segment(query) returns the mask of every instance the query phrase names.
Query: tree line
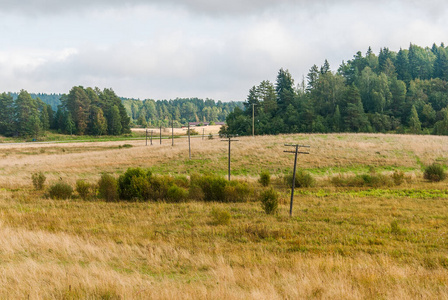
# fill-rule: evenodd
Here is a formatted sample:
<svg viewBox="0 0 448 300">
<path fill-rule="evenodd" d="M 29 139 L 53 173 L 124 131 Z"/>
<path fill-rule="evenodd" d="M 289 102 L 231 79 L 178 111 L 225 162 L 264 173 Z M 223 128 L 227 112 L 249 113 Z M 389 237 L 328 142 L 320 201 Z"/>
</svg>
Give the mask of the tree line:
<svg viewBox="0 0 448 300">
<path fill-rule="evenodd" d="M 23 90 L 17 95 L 2 93 L 0 96 L 0 134 L 5 136 L 28 137 L 36 138 L 45 134 L 46 131 L 52 129 L 60 133 L 82 135 L 118 135 L 130 132 L 130 119 L 119 97 L 110 89 L 105 89 L 102 91 L 97 88 L 83 88 L 82 86 L 72 87 L 69 93 L 61 96 L 60 101 L 56 111 L 54 111 L 51 104 L 44 103 L 39 97 L 33 98 L 27 91 Z"/>
<path fill-rule="evenodd" d="M 364 56 L 360 51 L 350 60 L 341 64 L 336 72 L 331 71 L 327 59 L 320 68 L 316 65 L 312 66 L 305 80 L 296 85 L 288 70 L 279 69 L 275 85 L 269 81 L 263 81 L 258 85 L 251 88 L 244 104 L 244 109 L 236 108 L 226 117 L 227 126 L 220 132 L 233 134 L 248 135 L 252 133 L 252 118 L 254 114 L 255 134 L 273 134 L 302 132 L 306 133 L 349 132 L 387 132 L 448 135 L 448 48 L 442 44 L 424 48 L 411 44 L 408 49 L 401 49 L 397 52 L 382 47 L 378 55 L 374 54 L 370 47 Z"/>
<path fill-rule="evenodd" d="M 229 113 L 237 107 L 243 108 L 242 102 L 228 102 L 216 101 L 209 99 L 204 100 L 196 98 L 178 98 L 173 100 L 156 100 L 148 99 L 143 101 L 132 99 L 124 99 L 123 104 L 127 110 L 133 124 L 144 127 L 155 126 L 170 126 L 170 122 L 174 121 L 176 126 L 185 125 L 189 122 L 224 122 Z"/>
</svg>

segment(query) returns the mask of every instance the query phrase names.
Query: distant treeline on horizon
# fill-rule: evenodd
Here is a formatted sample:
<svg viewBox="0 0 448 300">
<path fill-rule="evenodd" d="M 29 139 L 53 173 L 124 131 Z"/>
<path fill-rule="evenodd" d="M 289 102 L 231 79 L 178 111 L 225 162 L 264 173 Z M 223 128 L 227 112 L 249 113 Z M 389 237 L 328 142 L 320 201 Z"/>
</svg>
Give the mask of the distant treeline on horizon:
<svg viewBox="0 0 448 300">
<path fill-rule="evenodd" d="M 312 66 L 307 76 L 307 82 L 301 82 L 297 86 L 288 70 L 280 69 L 275 85 L 268 81 L 263 81 L 257 86 L 252 87 L 244 104 L 244 110 L 237 108 L 226 118 L 228 127 L 221 133 L 247 135 L 252 134 L 252 121 L 253 115 L 255 120 L 255 134 L 353 132 L 384 132 L 448 135 L 448 49 L 443 43 L 439 46 L 435 45 L 424 48 L 411 44 L 408 49 L 400 49 L 397 53 L 383 47 L 377 56 L 369 48 L 364 56 L 358 51 L 351 60 L 342 63 L 336 71 L 331 71 L 327 59 L 320 68 L 316 65 Z"/>
<path fill-rule="evenodd" d="M 210 99 L 205 100 L 194 98 L 167 100 L 138 100 L 118 97 L 112 89 L 85 88 L 78 86 L 71 89 L 68 94 L 61 94 L 29 93 L 23 90 L 19 93 L 4 93 L 0 95 L 0 134 L 6 136 L 31 137 L 38 137 L 42 135 L 48 130 L 52 129 L 60 133 L 83 135 L 117 135 L 130 132 L 130 127 L 138 125 L 143 127 L 150 126 L 169 126 L 172 120 L 177 128 L 190 122 L 205 123 L 225 121 L 227 115 L 237 107 L 243 108 L 242 102 L 216 102 Z"/>
</svg>

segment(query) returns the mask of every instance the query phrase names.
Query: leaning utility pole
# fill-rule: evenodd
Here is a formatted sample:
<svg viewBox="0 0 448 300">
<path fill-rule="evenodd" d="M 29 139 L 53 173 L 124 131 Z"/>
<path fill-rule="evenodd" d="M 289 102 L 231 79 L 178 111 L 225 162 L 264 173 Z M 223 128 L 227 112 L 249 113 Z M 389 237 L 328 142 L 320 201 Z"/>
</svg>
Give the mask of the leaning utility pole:
<svg viewBox="0 0 448 300">
<path fill-rule="evenodd" d="M 230 166 L 231 164 L 231 142 L 236 141 L 240 141 L 238 140 L 232 140 L 233 137 L 237 137 L 239 135 L 227 135 L 226 138 L 226 140 L 220 140 L 223 141 L 227 141 L 228 139 L 228 179 L 230 182 L 231 170 Z"/>
<path fill-rule="evenodd" d="M 294 167 L 293 172 L 292 187 L 290 205 L 290 216 L 292 216 L 293 202 L 294 193 L 295 185 L 296 168 L 297 164 L 297 157 L 299 153 L 302 154 L 309 154 L 309 152 L 299 152 L 299 147 L 304 147 L 309 148 L 311 147 L 306 145 L 290 144 L 285 144 L 285 146 L 288 146 L 295 147 L 295 150 L 293 151 L 285 151 L 287 150 L 283 151 L 287 153 L 291 153 L 295 154 Z"/>
</svg>

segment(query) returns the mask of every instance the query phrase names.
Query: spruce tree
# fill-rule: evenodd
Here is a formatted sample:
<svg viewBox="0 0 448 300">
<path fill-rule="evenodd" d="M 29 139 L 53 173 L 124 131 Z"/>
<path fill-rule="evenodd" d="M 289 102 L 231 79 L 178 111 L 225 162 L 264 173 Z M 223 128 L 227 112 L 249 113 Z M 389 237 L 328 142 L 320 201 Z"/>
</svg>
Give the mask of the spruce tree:
<svg viewBox="0 0 448 300">
<path fill-rule="evenodd" d="M 421 123 L 416 109 L 414 105 L 413 105 L 411 109 L 411 112 L 409 122 L 409 126 L 411 133 L 417 134 L 421 133 Z"/>
</svg>

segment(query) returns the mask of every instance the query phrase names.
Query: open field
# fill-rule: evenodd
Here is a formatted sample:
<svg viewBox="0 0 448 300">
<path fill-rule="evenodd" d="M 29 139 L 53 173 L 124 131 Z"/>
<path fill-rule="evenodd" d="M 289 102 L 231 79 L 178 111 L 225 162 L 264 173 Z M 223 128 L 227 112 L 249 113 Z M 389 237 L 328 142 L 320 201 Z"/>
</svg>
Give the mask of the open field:
<svg viewBox="0 0 448 300">
<path fill-rule="evenodd" d="M 154 141 L 151 147 L 141 140 L 59 144 L 34 144 L 0 145 L 0 299 L 67 299 L 90 298 L 119 299 L 387 299 L 448 299 L 448 182 L 430 183 L 422 180 L 422 167 L 433 162 L 448 164 L 448 137 L 358 134 L 330 134 L 326 135 L 291 135 L 238 138 L 238 142 L 232 143 L 232 175 L 255 186 L 261 169 L 280 176 L 292 170 L 293 155 L 283 152 L 285 143 L 309 144 L 311 154 L 299 156 L 299 164 L 317 179 L 317 187 L 296 190 L 293 218 L 288 217 L 288 189 L 279 188 L 282 196 L 279 214 L 272 216 L 265 215 L 259 202 L 237 203 L 218 203 L 190 202 L 177 204 L 128 202 L 108 203 L 102 201 L 52 200 L 32 188 L 31 173 L 42 171 L 47 177 L 47 185 L 62 180 L 74 185 L 77 178 L 96 183 L 103 171 L 120 175 L 129 167 L 144 167 L 160 174 L 214 173 L 224 176 L 227 171 L 227 143 L 217 138 L 212 140 L 196 137 L 191 140 L 192 160 L 188 159 L 187 139 L 176 139 L 173 147 L 170 140 Z M 373 170 L 386 174 L 399 170 L 405 173 L 406 181 L 398 187 L 376 188 L 336 188 L 328 180 L 338 174 L 362 174 Z M 229 212 L 232 218 L 229 225 L 216 225 L 211 214 L 213 207 Z"/>
</svg>

